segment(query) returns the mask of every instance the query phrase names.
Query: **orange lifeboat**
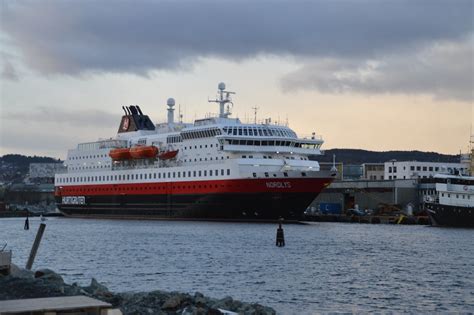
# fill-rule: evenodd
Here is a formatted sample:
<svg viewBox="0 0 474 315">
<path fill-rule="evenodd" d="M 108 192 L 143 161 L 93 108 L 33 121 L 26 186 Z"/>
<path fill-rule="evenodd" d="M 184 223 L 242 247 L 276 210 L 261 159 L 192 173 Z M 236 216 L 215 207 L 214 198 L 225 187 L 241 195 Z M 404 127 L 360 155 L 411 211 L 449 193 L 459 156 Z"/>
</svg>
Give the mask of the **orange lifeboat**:
<svg viewBox="0 0 474 315">
<path fill-rule="evenodd" d="M 162 153 L 158 155 L 159 159 L 164 160 L 175 158 L 178 153 L 179 150 L 174 150 L 172 151 L 167 151 Z"/>
<path fill-rule="evenodd" d="M 154 146 L 135 146 L 130 149 L 130 153 L 132 158 L 137 159 L 154 158 L 157 156 L 158 152 L 158 148 Z"/>
<path fill-rule="evenodd" d="M 132 157 L 130 153 L 130 149 L 128 148 L 121 148 L 117 149 L 113 149 L 109 152 L 109 156 L 113 159 L 111 160 L 117 161 L 130 159 Z"/>
</svg>

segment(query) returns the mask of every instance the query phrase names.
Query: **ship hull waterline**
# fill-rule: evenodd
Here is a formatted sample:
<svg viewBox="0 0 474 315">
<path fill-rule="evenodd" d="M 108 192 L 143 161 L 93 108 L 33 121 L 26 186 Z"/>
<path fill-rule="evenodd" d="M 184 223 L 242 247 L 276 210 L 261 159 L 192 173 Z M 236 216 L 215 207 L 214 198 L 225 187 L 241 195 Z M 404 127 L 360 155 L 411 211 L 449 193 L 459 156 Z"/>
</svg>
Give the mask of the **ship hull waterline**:
<svg viewBox="0 0 474 315">
<path fill-rule="evenodd" d="M 82 196 L 83 204 L 63 204 L 64 196 L 56 195 L 56 200 L 60 211 L 68 217 L 94 218 L 169 219 L 232 220 L 246 221 L 265 220 L 276 220 L 280 218 L 287 220 L 299 220 L 307 208 L 325 187 L 331 182 L 334 178 L 320 178 L 311 180 L 285 181 L 281 183 L 291 183 L 287 187 L 273 188 L 266 191 L 259 191 L 258 187 L 251 184 L 245 185 L 247 189 L 221 189 L 217 192 L 210 189 L 200 189 L 200 191 L 181 191 L 181 193 L 160 193 L 161 188 L 149 189 L 150 193 L 142 192 L 138 193 L 119 193 L 120 189 L 110 192 L 105 188 L 101 190 L 106 192 L 101 195 L 100 191 L 90 195 Z M 65 198 L 72 196 L 80 196 L 80 194 L 71 194 Z M 121 191 L 127 191 L 126 187 Z M 133 187 L 128 189 L 133 191 Z"/>
<path fill-rule="evenodd" d="M 461 227 L 474 227 L 474 208 L 470 207 L 464 207 L 443 205 L 434 203 L 426 203 L 426 208 L 433 226 Z"/>
</svg>

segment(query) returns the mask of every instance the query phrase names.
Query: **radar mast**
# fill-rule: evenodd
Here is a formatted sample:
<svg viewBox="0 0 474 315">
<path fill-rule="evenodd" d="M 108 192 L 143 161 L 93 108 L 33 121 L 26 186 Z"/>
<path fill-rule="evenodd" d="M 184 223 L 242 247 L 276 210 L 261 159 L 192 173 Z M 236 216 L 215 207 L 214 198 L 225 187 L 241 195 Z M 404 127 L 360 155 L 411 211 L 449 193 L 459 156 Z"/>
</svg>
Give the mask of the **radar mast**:
<svg viewBox="0 0 474 315">
<path fill-rule="evenodd" d="M 208 102 L 212 102 L 219 103 L 219 117 L 222 118 L 228 118 L 231 114 L 230 110 L 230 106 L 234 106 L 230 96 L 232 94 L 236 94 L 235 92 L 227 91 L 225 90 L 226 86 L 225 83 L 222 82 L 218 84 L 218 98 L 217 98 L 213 100 L 208 100 Z M 227 108 L 225 108 L 226 103 L 227 104 Z"/>
</svg>

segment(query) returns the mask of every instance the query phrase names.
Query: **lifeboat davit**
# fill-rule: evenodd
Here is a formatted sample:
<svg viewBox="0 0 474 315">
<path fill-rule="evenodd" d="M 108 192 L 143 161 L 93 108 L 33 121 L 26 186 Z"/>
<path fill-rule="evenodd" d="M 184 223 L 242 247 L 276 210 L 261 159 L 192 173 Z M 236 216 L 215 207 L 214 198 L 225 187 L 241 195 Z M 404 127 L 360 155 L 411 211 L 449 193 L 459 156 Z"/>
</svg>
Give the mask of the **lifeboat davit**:
<svg viewBox="0 0 474 315">
<path fill-rule="evenodd" d="M 178 153 L 179 150 L 171 150 L 173 151 L 168 151 L 161 153 L 158 155 L 159 159 L 164 160 L 175 158 Z"/>
<path fill-rule="evenodd" d="M 109 156 L 113 159 L 111 160 L 117 161 L 131 159 L 132 157 L 130 153 L 130 149 L 128 148 L 121 148 L 117 149 L 113 149 L 109 152 Z"/>
<path fill-rule="evenodd" d="M 135 159 L 155 158 L 157 156 L 158 152 L 158 148 L 154 146 L 135 146 L 137 147 L 132 147 L 130 150 L 131 157 Z"/>
</svg>

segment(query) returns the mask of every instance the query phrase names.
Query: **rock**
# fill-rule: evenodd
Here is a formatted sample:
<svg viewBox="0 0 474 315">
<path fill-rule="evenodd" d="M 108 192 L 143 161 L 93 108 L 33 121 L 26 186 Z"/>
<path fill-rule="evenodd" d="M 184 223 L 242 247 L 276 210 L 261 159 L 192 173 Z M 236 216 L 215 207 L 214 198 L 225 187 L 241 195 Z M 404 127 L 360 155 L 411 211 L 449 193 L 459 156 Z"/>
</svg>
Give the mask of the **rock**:
<svg viewBox="0 0 474 315">
<path fill-rule="evenodd" d="M 105 296 L 109 296 L 110 294 L 110 292 L 106 286 L 101 284 L 94 278 L 91 279 L 91 284 L 87 287 L 84 288 L 85 291 L 96 296 L 101 296 L 101 295 Z"/>
<path fill-rule="evenodd" d="M 273 309 L 257 304 L 249 304 L 238 301 L 229 296 L 219 300 L 207 297 L 198 291 L 193 295 L 176 292 L 156 291 L 136 293 L 111 293 L 106 286 L 100 283 L 96 279 L 92 279 L 89 286 L 82 287 L 75 282 L 71 285 L 65 284 L 61 276 L 49 269 L 40 269 L 34 273 L 12 265 L 12 275 L 0 277 L 0 300 L 13 299 L 81 295 L 87 295 L 111 303 L 113 307 L 120 308 L 124 315 L 138 315 L 142 314 L 165 315 L 175 314 L 190 315 L 221 315 L 220 309 L 251 315 L 272 315 L 276 313 Z"/>
<path fill-rule="evenodd" d="M 179 295 L 173 295 L 170 297 L 163 303 L 162 308 L 165 309 L 174 309 L 178 308 L 183 301 L 183 300 L 182 296 L 178 294 Z"/>
<path fill-rule="evenodd" d="M 198 306 L 202 306 L 207 304 L 208 302 L 208 300 L 206 298 L 202 297 L 198 297 L 194 299 L 194 303 Z"/>
<path fill-rule="evenodd" d="M 219 300 L 214 303 L 213 303 L 212 307 L 217 309 L 218 308 L 227 310 L 231 310 L 233 305 L 233 301 L 232 297 L 228 296 L 227 296 L 222 299 Z"/>
<path fill-rule="evenodd" d="M 11 263 L 10 270 L 10 276 L 18 278 L 34 278 L 34 274 L 32 271 L 16 266 L 18 265 L 12 264 Z"/>
<path fill-rule="evenodd" d="M 57 286 L 60 290 L 60 291 L 64 291 L 63 287 L 64 283 L 62 276 L 49 269 L 38 269 L 34 274 L 34 278 L 40 279 L 45 282 L 45 283 L 53 286 L 53 285 Z"/>
</svg>

